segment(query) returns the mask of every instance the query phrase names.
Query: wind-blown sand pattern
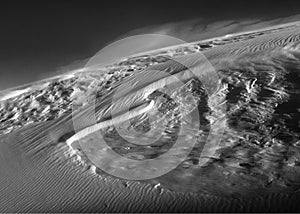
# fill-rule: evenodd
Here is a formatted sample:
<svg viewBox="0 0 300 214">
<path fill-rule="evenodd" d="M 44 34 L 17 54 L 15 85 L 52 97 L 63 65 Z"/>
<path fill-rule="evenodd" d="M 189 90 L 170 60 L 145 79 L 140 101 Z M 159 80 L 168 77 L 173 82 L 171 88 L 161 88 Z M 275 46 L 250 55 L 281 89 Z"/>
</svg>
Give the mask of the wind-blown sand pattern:
<svg viewBox="0 0 300 214">
<path fill-rule="evenodd" d="M 299 211 L 300 165 L 300 132 L 299 123 L 300 105 L 299 101 L 300 87 L 299 67 L 300 63 L 300 22 L 292 24 L 254 32 L 192 43 L 131 57 L 104 68 L 106 74 L 100 74 L 95 70 L 74 73 L 68 78 L 54 79 L 42 88 L 32 89 L 22 93 L 1 101 L 1 134 L 0 153 L 1 162 L 0 193 L 0 212 L 159 212 L 186 211 L 191 212 L 228 211 Z M 174 139 L 179 135 L 182 124 L 179 120 L 194 111 L 198 111 L 200 120 L 197 130 L 191 130 L 189 134 L 199 139 L 188 157 L 179 167 L 163 176 L 148 180 L 139 181 L 127 180 L 111 176 L 100 169 L 88 158 L 93 156 L 85 151 L 81 146 L 96 139 L 94 131 L 101 129 L 100 133 L 109 145 L 122 156 L 134 159 L 146 159 L 165 152 L 172 147 Z M 113 119 L 121 124 L 129 119 L 133 125 L 126 134 L 134 139 L 131 129 L 142 132 L 147 128 L 148 114 L 154 106 L 158 108 L 150 117 L 159 124 L 159 113 L 168 114 L 171 119 L 163 131 L 164 135 L 152 145 L 136 145 L 121 138 L 111 125 Z M 203 165 L 198 161 L 205 141 L 214 141 L 214 134 L 207 140 L 210 129 L 216 130 L 215 121 L 226 116 L 226 127 L 220 145 L 214 155 Z M 219 74 L 219 80 L 208 79 L 205 69 L 194 60 L 200 50 Z M 181 79 L 184 84 L 170 92 L 182 103 L 172 103 L 172 97 L 165 96 L 159 89 L 174 82 L 166 73 Z M 187 67 L 178 62 L 183 62 L 193 68 L 200 68 L 204 82 L 196 81 Z M 125 90 L 124 82 L 136 86 L 135 91 Z M 195 100 L 184 100 L 187 91 L 193 93 Z M 134 75 L 144 71 L 145 79 L 137 80 Z M 152 70 L 166 71 L 161 76 L 153 75 Z M 81 121 L 74 130 L 73 120 Z M 125 110 L 130 107 L 133 114 L 129 115 Z M 226 103 L 226 112 L 221 111 Z M 117 90 L 121 92 L 113 98 Z M 108 160 L 117 164 L 118 160 Z M 111 110 L 115 113 L 112 119 Z"/>
</svg>

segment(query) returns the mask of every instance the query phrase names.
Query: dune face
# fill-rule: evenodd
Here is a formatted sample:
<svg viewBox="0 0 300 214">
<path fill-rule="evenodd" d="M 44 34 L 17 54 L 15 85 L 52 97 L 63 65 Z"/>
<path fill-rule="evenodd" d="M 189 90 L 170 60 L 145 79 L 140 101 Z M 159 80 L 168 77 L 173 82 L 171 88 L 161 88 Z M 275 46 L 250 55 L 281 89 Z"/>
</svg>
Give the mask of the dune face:
<svg viewBox="0 0 300 214">
<path fill-rule="evenodd" d="M 299 116 L 300 72 L 300 23 L 294 23 L 289 25 L 253 32 L 186 44 L 135 56 L 108 66 L 105 74 L 96 70 L 75 73 L 72 77 L 53 80 L 42 89 L 28 91 L 1 101 L 1 142 L 0 211 L 5 212 L 193 212 L 266 211 L 299 211 L 300 165 Z M 210 66 L 198 59 L 200 51 L 209 60 Z M 216 72 L 217 76 L 212 75 L 211 68 Z M 151 176 L 159 172 L 161 176 Z"/>
</svg>

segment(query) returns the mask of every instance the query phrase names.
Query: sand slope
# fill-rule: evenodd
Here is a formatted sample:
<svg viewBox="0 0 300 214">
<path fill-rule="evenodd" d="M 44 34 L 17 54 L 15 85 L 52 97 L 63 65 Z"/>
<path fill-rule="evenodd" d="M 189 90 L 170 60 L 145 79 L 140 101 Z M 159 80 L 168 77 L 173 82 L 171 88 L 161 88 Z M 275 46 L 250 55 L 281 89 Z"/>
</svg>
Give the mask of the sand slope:
<svg viewBox="0 0 300 214">
<path fill-rule="evenodd" d="M 244 112 L 230 109 L 229 122 L 242 121 L 238 124 L 228 124 L 229 129 L 225 134 L 220 161 L 212 161 L 208 167 L 194 170 L 192 179 L 179 178 L 187 172 L 181 169 L 160 178 L 142 182 L 123 180 L 107 175 L 89 163 L 85 154 L 76 153 L 66 144 L 66 140 L 74 134 L 74 130 L 71 112 L 67 111 L 61 116 L 55 119 L 26 125 L 7 134 L 1 136 L 0 149 L 1 172 L 0 181 L 0 212 L 160 212 L 184 211 L 193 212 L 213 212 L 220 211 L 225 212 L 238 211 L 242 212 L 261 211 L 300 211 L 300 206 L 298 202 L 300 196 L 298 192 L 300 171 L 296 161 L 299 157 L 298 128 L 294 126 L 295 121 L 284 117 L 288 112 L 281 109 L 290 108 L 290 113 L 295 113 L 299 104 L 287 86 L 290 83 L 296 84 L 297 76 L 288 76 L 297 73 L 297 67 L 299 60 L 299 51 L 300 29 L 298 25 L 287 28 L 270 32 L 257 37 L 213 47 L 203 52 L 227 82 L 228 92 L 225 97 L 229 108 L 236 106 L 240 107 L 251 106 Z M 295 138 L 275 136 L 285 144 L 281 147 L 277 145 L 268 147 L 264 145 L 244 145 L 252 140 L 243 139 L 244 144 L 238 144 L 237 136 L 242 136 L 243 131 L 254 130 L 253 124 L 258 122 L 276 124 L 268 117 L 273 117 L 276 113 L 286 122 L 284 131 L 292 133 Z M 104 121 L 111 118 L 105 116 L 109 107 L 104 98 L 97 102 L 97 116 Z M 82 119 L 82 128 L 91 125 L 89 110 L 77 112 L 74 116 Z M 269 188 L 267 184 L 269 173 L 277 170 L 286 176 L 280 178 L 274 178 L 274 186 Z M 258 158 L 253 161 L 260 164 L 254 170 L 237 164 L 243 161 L 253 162 L 252 157 Z M 151 83 L 158 82 L 162 77 L 157 79 L 149 75 L 140 90 Z M 137 95 L 128 96 L 125 92 L 122 99 L 131 102 Z M 288 103 L 279 110 L 275 108 L 280 102 Z M 258 94 L 267 88 L 271 88 L 270 94 Z M 263 109 L 256 109 L 258 99 Z M 185 70 L 175 66 L 179 73 Z M 262 187 L 262 192 L 252 193 Z M 274 108 L 277 113 L 266 111 Z M 224 171 L 230 172 L 226 179 Z M 168 62 L 157 66 L 168 66 Z M 298 114 L 293 114 L 291 118 L 297 118 Z M 250 99 L 243 100 L 243 94 Z M 251 153 L 244 156 L 243 151 Z M 250 123 L 242 123 L 244 119 Z M 268 74 L 275 74 L 275 81 L 273 76 Z M 185 60 L 192 59 L 186 56 Z M 294 66 L 294 71 L 290 65 Z M 231 141 L 235 142 L 228 145 Z M 231 182 L 235 184 L 230 186 Z"/>
</svg>

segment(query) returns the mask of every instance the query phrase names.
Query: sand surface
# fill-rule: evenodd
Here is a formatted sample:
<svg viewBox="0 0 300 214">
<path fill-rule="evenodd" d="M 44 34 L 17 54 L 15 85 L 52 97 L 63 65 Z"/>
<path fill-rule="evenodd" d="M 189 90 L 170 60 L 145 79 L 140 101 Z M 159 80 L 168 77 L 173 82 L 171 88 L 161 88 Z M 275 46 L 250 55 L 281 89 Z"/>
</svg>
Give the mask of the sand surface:
<svg viewBox="0 0 300 214">
<path fill-rule="evenodd" d="M 218 89 L 217 93 L 220 99 L 206 100 L 208 106 L 213 106 L 212 101 L 221 103 L 223 97 L 226 101 L 229 112 L 227 125 L 218 158 L 210 161 L 205 167 L 192 166 L 186 169 L 183 165 L 170 173 L 158 178 L 142 181 L 136 181 L 121 179 L 108 175 L 91 163 L 89 154 L 77 150 L 81 145 L 68 146 L 66 140 L 74 134 L 74 130 L 70 105 L 72 100 L 62 99 L 60 94 L 46 94 L 49 99 L 45 105 L 49 105 L 48 109 L 40 104 L 44 110 L 28 116 L 33 122 L 18 118 L 22 109 L 9 107 L 9 105 L 21 106 L 21 101 L 25 102 L 24 97 L 30 95 L 31 91 L 14 91 L 4 96 L 6 109 L 2 110 L 5 119 L 5 112 L 20 111 L 4 121 L 0 138 L 0 166 L 1 170 L 0 183 L 0 212 L 174 212 L 216 212 L 287 211 L 299 211 L 300 157 L 298 114 L 296 109 L 300 107 L 297 100 L 299 83 L 299 51 L 300 29 L 297 23 L 282 29 L 269 29 L 261 35 L 256 32 L 252 35 L 240 35 L 232 41 L 226 37 L 225 44 L 210 43 L 210 48 L 204 48 L 203 53 L 212 63 L 224 80 L 228 80 L 226 90 Z M 104 92 L 96 102 L 96 114 L 100 123 L 108 121 L 106 99 L 112 92 Z M 263 130 L 260 138 L 250 138 L 254 135 L 260 136 L 254 125 L 261 124 L 274 127 L 277 122 L 283 131 L 276 134 Z M 82 129 L 93 124 L 89 119 L 88 103 L 83 109 L 79 109 L 75 117 L 82 118 Z M 72 78 L 64 80 L 74 88 L 64 96 L 68 97 L 85 90 L 73 85 Z M 63 106 L 64 111 L 59 112 L 55 117 L 48 119 L 52 114 L 51 110 L 55 104 Z M 134 95 L 124 93 L 123 100 L 134 100 Z M 176 66 L 172 71 L 182 75 L 183 69 Z M 266 146 L 264 139 L 269 137 L 273 144 Z M 234 106 L 242 109 L 246 106 L 251 106 L 243 111 L 235 110 Z M 31 94 L 36 97 L 42 91 L 38 90 Z M 181 59 L 191 59 L 192 53 Z M 85 77 L 80 76 L 83 83 L 87 82 Z M 165 62 L 160 68 L 171 65 Z M 30 103 L 25 105 L 24 109 L 29 109 Z M 294 84 L 294 88 L 289 88 L 289 83 Z M 94 87 L 88 84 L 82 88 Z M 139 91 L 146 87 L 141 85 Z M 287 133 L 284 137 L 279 135 Z M 146 80 L 145 85 L 149 84 Z M 280 109 L 275 108 L 279 105 Z"/>
</svg>

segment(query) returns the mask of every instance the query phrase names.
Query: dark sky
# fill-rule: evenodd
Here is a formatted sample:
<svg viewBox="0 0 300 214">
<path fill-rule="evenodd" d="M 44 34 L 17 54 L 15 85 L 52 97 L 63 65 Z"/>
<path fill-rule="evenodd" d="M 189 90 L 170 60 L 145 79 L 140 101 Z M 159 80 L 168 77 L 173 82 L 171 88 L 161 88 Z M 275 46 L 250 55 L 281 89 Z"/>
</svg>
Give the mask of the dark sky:
<svg viewBox="0 0 300 214">
<path fill-rule="evenodd" d="M 77 1 L 66 0 L 62 1 L 25 1 L 21 2 L 13 1 L 0 4 L 0 90 L 51 76 L 60 67 L 91 56 L 110 42 L 132 30 L 148 26 L 180 21 L 197 18 L 202 18 L 212 22 L 225 19 L 256 18 L 264 17 L 273 18 L 298 14 L 300 10 L 300 1 L 283 1 L 279 4 L 274 1 L 212 1 L 166 0 L 112 1 Z"/>
</svg>

